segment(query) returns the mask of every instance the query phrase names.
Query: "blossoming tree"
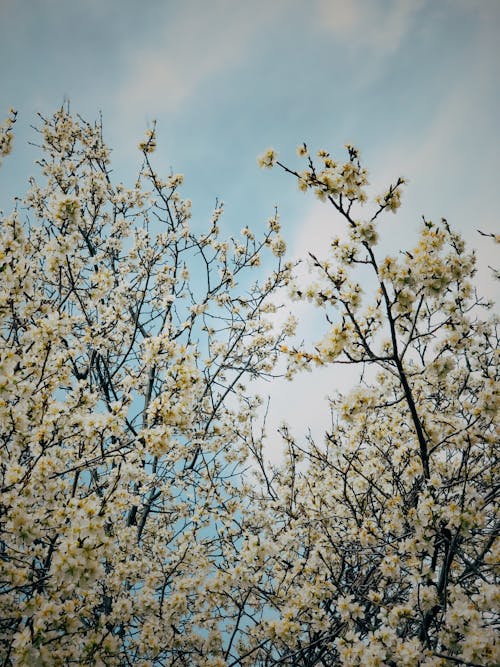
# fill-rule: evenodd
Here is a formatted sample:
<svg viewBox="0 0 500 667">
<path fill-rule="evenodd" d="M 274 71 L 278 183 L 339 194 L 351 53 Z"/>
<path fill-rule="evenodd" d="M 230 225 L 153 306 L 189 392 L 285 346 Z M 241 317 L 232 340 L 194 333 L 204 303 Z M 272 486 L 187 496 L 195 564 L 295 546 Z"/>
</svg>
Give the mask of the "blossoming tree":
<svg viewBox="0 0 500 667">
<path fill-rule="evenodd" d="M 237 469 L 245 458 L 244 437 L 255 406 L 241 384 L 250 377 L 270 374 L 284 332 L 274 333 L 268 315 L 274 308 L 269 298 L 275 288 L 288 282 L 289 268 L 281 259 L 284 249 L 276 216 L 260 240 L 246 227 L 241 238 L 219 239 L 219 220 L 223 207 L 218 204 L 205 233 L 190 231 L 190 201 L 179 196 L 182 175 L 157 175 L 150 162 L 156 139 L 153 128 L 141 145 L 143 163 L 134 188 L 113 182 L 108 149 L 103 141 L 101 123 L 89 124 L 61 109 L 53 117 L 40 119 L 41 181 L 32 180 L 26 198 L 2 221 L 0 259 L 1 286 L 0 419 L 1 424 L 0 503 L 0 651 L 2 665 L 47 665 L 202 664 L 214 654 L 221 655 L 227 639 L 219 622 L 216 596 L 206 587 L 221 552 L 217 533 L 223 529 L 237 539 L 239 503 Z M 276 268 L 267 279 L 255 282 L 248 275 L 268 247 L 276 256 Z M 11 114 L 0 136 L 2 155 L 10 153 L 15 116 Z"/>
<path fill-rule="evenodd" d="M 285 250 L 276 214 L 260 240 L 246 227 L 240 237 L 220 240 L 218 204 L 207 231 L 195 234 L 190 227 L 190 203 L 180 196 L 181 175 L 159 176 L 151 163 L 156 141 L 154 127 L 141 145 L 143 163 L 133 189 L 114 182 L 100 122 L 92 126 L 63 109 L 40 123 L 42 181 L 33 180 L 25 200 L 3 219 L 0 252 L 1 289 L 0 416 L 2 443 L 0 458 L 0 655 L 4 665 L 196 665 L 263 666 L 368 665 L 408 666 L 493 665 L 500 661 L 495 639 L 498 620 L 498 550 L 496 414 L 498 403 L 498 331 L 472 286 L 475 258 L 446 223 L 424 221 L 417 246 L 398 256 L 379 257 L 377 242 L 384 215 L 399 208 L 402 178 L 387 189 L 367 215 L 367 175 L 353 146 L 343 162 L 321 150 L 316 163 L 304 145 L 298 150 L 307 167 L 299 172 L 277 163 L 295 177 L 302 191 L 312 190 L 341 217 L 347 233 L 332 241 L 328 258 L 311 256 L 312 285 L 290 283 L 291 266 L 282 260 Z M 272 467 L 266 460 L 263 434 L 257 427 L 258 402 L 243 386 L 248 378 L 273 375 L 278 353 L 289 357 L 289 373 L 342 362 L 362 371 L 357 389 L 331 398 L 333 420 L 323 442 L 300 442 L 283 427 L 284 464 Z M 294 320 L 273 328 L 273 293 L 289 283 L 295 298 L 308 299 L 326 312 L 325 336 L 309 349 L 290 343 Z M 253 283 L 247 277 L 268 247 L 277 258 L 270 277 Z M 0 133 L 0 156 L 8 155 L 12 146 L 13 113 Z M 276 154 L 269 150 L 261 160 L 262 167 L 277 164 Z M 375 288 L 362 294 L 368 270 Z"/>
<path fill-rule="evenodd" d="M 295 297 L 309 300 L 325 311 L 326 331 L 313 348 L 286 348 L 292 374 L 304 367 L 346 364 L 361 370 L 359 383 L 351 393 L 331 397 L 333 420 L 323 442 L 298 443 L 285 427 L 282 433 L 288 452 L 286 465 L 270 474 L 262 464 L 259 487 L 265 491 L 254 494 L 254 503 L 261 508 L 260 522 L 247 528 L 256 535 L 248 561 L 266 584 L 259 587 L 260 601 L 274 611 L 256 630 L 254 644 L 258 664 L 400 666 L 498 665 L 500 658 L 498 644 L 498 470 L 498 319 L 487 316 L 490 304 L 480 301 L 474 288 L 475 257 L 444 219 L 438 225 L 424 219 L 416 246 L 396 256 L 379 256 L 377 245 L 385 214 L 398 211 L 404 180 L 400 178 L 375 200 L 371 213 L 365 206 L 367 177 L 356 149 L 347 145 L 347 161 L 334 160 L 325 150 L 318 153 L 319 163 L 311 158 L 305 145 L 297 150 L 306 163 L 305 170 L 292 170 L 280 162 L 272 149 L 261 158 L 262 167 L 278 165 L 296 178 L 301 191 L 311 190 L 336 211 L 344 227 L 343 240 L 333 237 L 327 258 L 310 256 L 315 283 L 294 286 Z M 363 284 L 371 287 L 363 296 Z"/>
</svg>

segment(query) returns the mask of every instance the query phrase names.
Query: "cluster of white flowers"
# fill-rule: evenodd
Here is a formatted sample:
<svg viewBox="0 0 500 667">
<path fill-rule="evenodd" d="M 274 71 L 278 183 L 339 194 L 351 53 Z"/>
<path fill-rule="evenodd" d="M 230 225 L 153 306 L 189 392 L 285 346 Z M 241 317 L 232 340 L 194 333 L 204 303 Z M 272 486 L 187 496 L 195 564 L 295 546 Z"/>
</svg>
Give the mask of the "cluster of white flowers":
<svg viewBox="0 0 500 667">
<path fill-rule="evenodd" d="M 261 168 L 272 168 L 276 164 L 277 158 L 277 153 L 273 148 L 269 148 L 263 155 L 258 158 L 258 163 Z"/>
<path fill-rule="evenodd" d="M 13 109 L 9 109 L 9 115 L 4 123 L 0 127 L 0 163 L 1 165 L 2 158 L 10 154 L 12 150 L 14 133 L 13 135 L 13 129 L 17 116 L 17 112 Z"/>
<path fill-rule="evenodd" d="M 308 159 L 308 168 L 300 172 L 293 172 L 297 178 L 299 189 L 305 191 L 312 187 L 316 195 L 321 201 L 332 198 L 341 202 L 343 198 L 351 202 L 356 201 L 363 203 L 366 199 L 365 187 L 368 183 L 366 170 L 361 166 L 359 158 L 359 151 L 351 145 L 346 145 L 349 158 L 347 162 L 339 162 L 331 158 L 330 154 L 324 150 L 318 151 L 318 157 L 322 162 L 317 167 L 309 155 L 306 145 L 304 144 L 298 148 L 298 155 Z"/>
</svg>

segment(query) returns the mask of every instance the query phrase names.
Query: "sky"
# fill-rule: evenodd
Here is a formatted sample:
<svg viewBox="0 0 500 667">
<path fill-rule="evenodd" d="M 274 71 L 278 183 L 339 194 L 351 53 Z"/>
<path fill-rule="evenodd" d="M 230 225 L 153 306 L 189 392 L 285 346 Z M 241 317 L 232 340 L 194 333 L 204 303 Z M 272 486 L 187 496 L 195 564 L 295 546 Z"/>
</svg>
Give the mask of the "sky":
<svg viewBox="0 0 500 667">
<path fill-rule="evenodd" d="M 338 222 L 326 206 L 297 190 L 295 183 L 282 172 L 257 169 L 256 157 L 272 145 L 288 165 L 299 166 L 295 147 L 304 141 L 315 151 L 322 147 L 339 156 L 346 141 L 359 146 L 375 195 L 401 174 L 409 180 L 401 210 L 387 228 L 392 243 L 401 248 L 414 237 L 422 215 L 437 221 L 443 216 L 478 249 L 480 289 L 489 297 L 496 296 L 487 266 L 495 262 L 493 245 L 476 231 L 499 232 L 500 189 L 498 159 L 500 152 L 500 0 L 182 0 L 0 0 L 0 116 L 12 106 L 19 110 L 14 153 L 0 170 L 0 209 L 8 210 L 12 196 L 22 194 L 36 155 L 28 142 L 33 140 L 37 113 L 49 114 L 68 99 L 72 109 L 91 121 L 102 111 L 105 137 L 113 150 L 113 167 L 118 178 L 132 182 L 140 161 L 137 145 L 153 120 L 158 122 L 158 149 L 155 157 L 158 171 L 185 173 L 185 195 L 193 200 L 194 225 L 207 226 L 216 197 L 225 201 L 225 226 L 230 235 L 248 224 L 258 231 L 278 204 L 285 238 L 294 257 L 325 247 Z M 319 430 L 328 414 L 324 397 L 332 386 L 349 382 L 328 368 L 319 375 L 302 377 L 291 385 L 273 382 L 271 431 L 285 417 L 298 432 L 306 432 L 306 422 Z M 314 338 L 317 319 L 299 311 Z"/>
</svg>

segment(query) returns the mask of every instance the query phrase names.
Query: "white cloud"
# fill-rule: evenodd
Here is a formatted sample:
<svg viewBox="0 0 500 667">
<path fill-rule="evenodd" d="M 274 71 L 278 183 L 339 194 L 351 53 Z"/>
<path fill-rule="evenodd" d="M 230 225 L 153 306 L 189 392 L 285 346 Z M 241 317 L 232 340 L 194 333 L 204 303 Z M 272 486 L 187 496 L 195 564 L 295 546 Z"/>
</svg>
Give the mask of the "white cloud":
<svg viewBox="0 0 500 667">
<path fill-rule="evenodd" d="M 201 2 L 197 0 L 189 0 L 179 4 L 179 9 L 164 17 L 165 24 L 152 39 L 150 44 L 146 43 L 134 48 L 132 43 L 127 69 L 128 73 L 120 93 L 120 107 L 133 116 L 142 115 L 142 110 L 147 108 L 153 114 L 179 111 L 202 85 L 210 81 L 216 75 L 227 72 L 241 63 L 247 53 L 253 38 L 262 22 L 272 20 L 283 5 L 282 0 L 266 5 L 260 1 L 256 4 L 236 3 L 226 0 L 215 0 L 211 2 Z"/>
<path fill-rule="evenodd" d="M 316 9 L 317 20 L 322 28 L 329 31 L 350 50 L 368 49 L 383 54 L 395 52 L 411 28 L 414 17 L 423 5 L 423 0 L 393 0 L 384 3 L 371 0 L 319 0 Z"/>
<path fill-rule="evenodd" d="M 328 397 L 339 391 L 348 391 L 358 380 L 358 370 L 349 365 L 336 364 L 323 367 L 312 366 L 310 373 L 306 371 L 299 373 L 290 381 L 283 377 L 275 379 L 271 382 L 259 381 L 252 383 L 251 389 L 265 398 L 269 396 L 270 402 L 266 425 L 266 456 L 272 463 L 278 463 L 284 455 L 284 444 L 278 430 L 284 422 L 289 426 L 291 435 L 303 442 L 309 434 L 319 443 L 323 440 L 325 431 L 330 428 L 331 418 Z M 345 223 L 332 207 L 315 200 L 308 213 L 301 221 L 290 248 L 291 258 L 303 260 L 295 271 L 298 287 L 310 284 L 315 278 L 305 257 L 309 251 L 320 258 L 325 258 L 333 236 L 346 237 L 347 233 Z M 276 301 L 285 304 L 276 319 L 275 325 L 278 331 L 290 311 L 299 321 L 296 339 L 297 343 L 304 340 L 308 350 L 322 338 L 328 327 L 323 311 L 316 306 L 306 302 L 292 301 L 286 292 L 277 295 Z"/>
</svg>

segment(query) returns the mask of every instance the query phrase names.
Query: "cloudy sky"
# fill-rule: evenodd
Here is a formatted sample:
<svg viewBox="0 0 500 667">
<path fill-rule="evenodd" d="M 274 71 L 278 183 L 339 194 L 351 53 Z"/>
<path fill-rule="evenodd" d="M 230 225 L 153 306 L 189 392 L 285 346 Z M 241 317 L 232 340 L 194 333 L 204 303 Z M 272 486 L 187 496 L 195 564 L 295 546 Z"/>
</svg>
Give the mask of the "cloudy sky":
<svg viewBox="0 0 500 667">
<path fill-rule="evenodd" d="M 247 224 L 259 228 L 278 203 L 287 243 L 294 254 L 323 246 L 336 222 L 326 207 L 299 193 L 294 183 L 281 172 L 258 171 L 255 157 L 270 145 L 277 149 L 285 161 L 296 162 L 295 147 L 301 142 L 338 153 L 347 141 L 360 147 L 375 193 L 400 174 L 409 179 L 404 206 L 388 230 L 393 241 L 403 245 L 415 232 L 422 214 L 438 220 L 443 215 L 479 249 L 482 287 L 491 296 L 493 291 L 486 265 L 494 261 L 492 248 L 475 230 L 498 231 L 500 195 L 498 160 L 500 153 L 500 0 L 191 0 L 0 0 L 0 114 L 13 105 L 20 113 L 14 154 L 0 171 L 0 208 L 8 209 L 10 195 L 22 194 L 26 177 L 33 172 L 33 152 L 28 145 L 36 112 L 49 113 L 69 98 L 72 110 L 92 119 L 102 110 L 106 138 L 114 150 L 114 166 L 121 179 L 132 179 L 139 160 L 137 144 L 151 120 L 159 122 L 157 169 L 181 171 L 186 175 L 185 193 L 192 199 L 196 224 L 203 225 L 217 196 L 226 203 L 226 224 L 231 233 Z M 321 382 L 302 379 L 295 389 L 279 387 L 276 414 L 287 406 L 303 406 L 304 392 L 325 395 L 332 376 L 324 377 Z M 325 406 L 315 399 L 308 405 L 312 420 L 319 423 Z"/>
</svg>

